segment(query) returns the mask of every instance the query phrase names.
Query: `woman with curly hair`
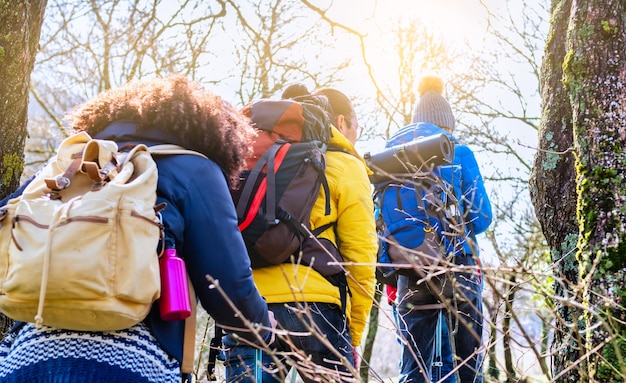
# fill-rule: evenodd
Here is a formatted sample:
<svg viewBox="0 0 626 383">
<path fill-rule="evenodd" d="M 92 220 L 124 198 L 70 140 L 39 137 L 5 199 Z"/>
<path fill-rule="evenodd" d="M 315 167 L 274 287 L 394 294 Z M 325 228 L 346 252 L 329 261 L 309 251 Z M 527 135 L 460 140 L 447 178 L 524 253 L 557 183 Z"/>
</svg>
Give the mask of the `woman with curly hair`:
<svg viewBox="0 0 626 383">
<path fill-rule="evenodd" d="M 237 226 L 237 219 L 229 189 L 229 181 L 239 173 L 249 149 L 248 143 L 254 134 L 248 120 L 229 104 L 184 77 L 175 75 L 165 78 L 130 83 L 102 93 L 78 107 L 66 116 L 75 131 L 86 131 L 91 137 L 115 141 L 121 146 L 128 143 L 142 143 L 148 146 L 165 143 L 179 145 L 206 155 L 209 159 L 190 154 L 155 156 L 158 169 L 157 203 L 165 202 L 168 206 L 161 212 L 166 228 L 166 235 L 175 241 L 179 256 L 185 260 L 190 280 L 202 306 L 220 325 L 241 330 L 237 334 L 243 339 L 258 343 L 261 337 L 267 343 L 271 338 L 271 319 L 266 304 L 254 285 L 245 246 Z M 89 332 L 71 331 L 43 326 L 38 328 L 32 323 L 17 323 L 0 346 L 0 381 L 5 382 L 155 382 L 181 382 L 181 365 L 183 350 L 184 321 L 165 322 L 160 317 L 156 302 L 147 318 L 141 323 L 124 330 L 107 332 Z M 259 325 L 260 338 L 245 329 L 244 318 Z M 216 279 L 227 298 L 209 284 L 206 274 Z M 1 202 L 1 206 L 24 189 L 25 185 Z"/>
</svg>

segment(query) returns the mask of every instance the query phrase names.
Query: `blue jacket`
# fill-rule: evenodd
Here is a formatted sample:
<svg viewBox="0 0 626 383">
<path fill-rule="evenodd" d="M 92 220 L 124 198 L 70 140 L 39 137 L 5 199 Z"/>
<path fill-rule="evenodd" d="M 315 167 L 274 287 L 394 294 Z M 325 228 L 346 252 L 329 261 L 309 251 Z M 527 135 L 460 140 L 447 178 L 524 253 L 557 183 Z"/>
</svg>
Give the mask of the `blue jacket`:
<svg viewBox="0 0 626 383">
<path fill-rule="evenodd" d="M 456 255 L 471 254 L 478 256 L 478 249 L 475 236 L 485 231 L 492 222 L 492 209 L 475 156 L 468 146 L 460 144 L 454 136 L 434 124 L 419 122 L 404 127 L 387 140 L 386 148 L 412 141 L 418 138 L 445 133 L 455 144 L 453 164 L 438 166 L 439 175 L 448 183 L 453 186 L 456 199 L 460 201 L 460 206 L 466 226 L 466 236 L 472 241 L 464 241 L 456 251 Z M 415 230 L 406 230 L 393 236 L 401 245 L 410 248 L 416 247 L 412 243 L 416 234 L 424 236 L 420 228 Z"/>
<path fill-rule="evenodd" d="M 247 252 L 237 225 L 237 218 L 225 175 L 215 162 L 191 154 L 187 155 L 155 156 L 159 172 L 157 192 L 157 203 L 164 202 L 168 205 L 162 212 L 167 236 L 175 240 L 178 255 L 185 260 L 187 270 L 198 298 L 203 307 L 219 324 L 237 328 L 246 328 L 218 289 L 210 289 L 205 275 L 210 275 L 218 281 L 226 296 L 245 318 L 252 322 L 270 326 L 266 302 L 259 294 L 253 280 Z M 168 322 L 161 320 L 156 301 L 145 321 L 165 351 L 180 361 L 183 352 L 184 321 Z M 112 140 L 121 144 L 129 142 L 144 143 L 149 146 L 159 143 L 178 144 L 177 140 L 156 128 L 139 136 L 135 136 L 135 124 L 128 122 L 116 122 L 99 133 L 93 138 Z M 24 185 L 14 193 L 0 202 L 1 207 L 8 199 L 20 194 Z M 243 332 L 239 336 L 255 341 L 254 334 Z M 261 335 L 268 340 L 271 334 L 267 332 Z"/>
</svg>

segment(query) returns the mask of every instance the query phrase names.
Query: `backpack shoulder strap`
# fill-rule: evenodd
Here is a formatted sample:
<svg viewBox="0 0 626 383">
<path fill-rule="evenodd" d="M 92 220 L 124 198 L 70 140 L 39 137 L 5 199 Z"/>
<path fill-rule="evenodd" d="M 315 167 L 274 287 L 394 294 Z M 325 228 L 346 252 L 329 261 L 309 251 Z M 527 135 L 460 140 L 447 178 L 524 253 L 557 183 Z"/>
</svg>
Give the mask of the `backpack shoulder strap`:
<svg viewBox="0 0 626 383">
<path fill-rule="evenodd" d="M 191 314 L 185 321 L 184 339 L 183 348 L 183 359 L 180 366 L 182 374 L 190 373 L 193 371 L 193 367 L 195 356 L 195 343 L 196 325 L 197 305 L 195 291 L 188 275 L 188 281 L 191 304 Z"/>
<path fill-rule="evenodd" d="M 194 155 L 202 157 L 208 159 L 207 156 L 199 152 L 187 149 L 181 146 L 172 144 L 161 144 L 148 147 L 150 153 L 157 155 L 166 155 L 187 154 Z"/>
</svg>

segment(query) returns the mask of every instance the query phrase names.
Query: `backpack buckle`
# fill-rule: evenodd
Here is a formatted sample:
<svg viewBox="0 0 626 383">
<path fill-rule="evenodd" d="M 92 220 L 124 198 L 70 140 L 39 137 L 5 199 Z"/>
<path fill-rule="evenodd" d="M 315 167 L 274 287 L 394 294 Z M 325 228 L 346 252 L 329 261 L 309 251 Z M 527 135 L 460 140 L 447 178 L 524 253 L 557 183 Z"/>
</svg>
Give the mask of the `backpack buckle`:
<svg viewBox="0 0 626 383">
<path fill-rule="evenodd" d="M 45 183 L 48 188 L 54 191 L 58 191 L 63 190 L 70 186 L 71 182 L 69 178 L 64 176 L 60 176 L 56 178 L 48 178 L 44 180 Z"/>
</svg>

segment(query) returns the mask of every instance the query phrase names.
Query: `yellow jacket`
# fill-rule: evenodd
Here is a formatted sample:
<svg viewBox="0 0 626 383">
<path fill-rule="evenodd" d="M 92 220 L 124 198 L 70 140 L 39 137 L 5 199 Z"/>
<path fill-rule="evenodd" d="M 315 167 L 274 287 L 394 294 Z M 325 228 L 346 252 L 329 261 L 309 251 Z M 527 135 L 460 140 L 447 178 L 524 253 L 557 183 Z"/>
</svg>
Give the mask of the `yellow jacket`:
<svg viewBox="0 0 626 383">
<path fill-rule="evenodd" d="M 326 151 L 327 166 L 326 175 L 330 192 L 331 214 L 324 216 L 325 195 L 322 189 L 311 214 L 311 225 L 313 229 L 336 221 L 336 234 L 340 238 L 339 250 L 345 262 L 350 293 L 346 313 L 354 346 L 359 346 L 373 301 L 375 282 L 375 268 L 377 245 L 373 205 L 367 167 L 350 142 L 337 130 L 333 127 L 331 145 L 340 147 L 349 153 L 333 150 Z M 323 276 L 307 266 L 287 263 L 253 270 L 253 276 L 259 290 L 268 303 L 301 302 L 318 302 L 340 304 L 339 289 L 326 280 Z M 336 244 L 335 231 L 328 229 L 318 237 L 328 239 Z"/>
</svg>

